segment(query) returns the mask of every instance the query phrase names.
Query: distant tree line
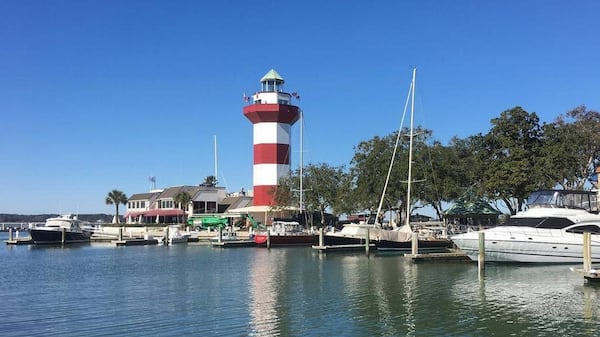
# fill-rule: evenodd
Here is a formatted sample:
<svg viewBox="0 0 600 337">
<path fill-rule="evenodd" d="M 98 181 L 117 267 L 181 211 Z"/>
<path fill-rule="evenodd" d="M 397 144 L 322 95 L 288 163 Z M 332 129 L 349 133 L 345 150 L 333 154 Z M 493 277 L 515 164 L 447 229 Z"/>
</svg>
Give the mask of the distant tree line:
<svg viewBox="0 0 600 337">
<path fill-rule="evenodd" d="M 580 106 L 558 117 L 552 123 L 541 123 L 536 113 L 530 113 L 518 106 L 501 113 L 499 117 L 492 119 L 489 133 L 481 133 L 463 138 L 453 137 L 447 146 L 432 138 L 432 132 L 421 127 L 415 129 L 414 134 L 420 134 L 413 139 L 413 156 L 410 213 L 430 205 L 441 219 L 444 212 L 443 204 L 452 202 L 466 195 L 489 201 L 493 204 L 503 204 L 512 215 L 521 210 L 528 195 L 534 190 L 544 188 L 585 189 L 591 186 L 588 182 L 600 162 L 600 113 Z M 398 134 L 394 132 L 384 137 L 374 137 L 355 146 L 355 154 L 348 165 L 333 167 L 325 163 L 309 163 L 303 170 L 303 190 L 304 208 L 308 213 L 330 211 L 335 215 L 348 214 L 360 211 L 376 211 L 379 203 Z M 383 210 L 396 210 L 398 219 L 405 217 L 408 168 L 408 141 L 401 141 L 398 148 L 383 205 Z M 272 191 L 278 205 L 299 205 L 299 170 L 286 177 L 281 178 L 277 189 Z M 408 135 L 409 130 L 405 129 L 401 134 Z"/>
<path fill-rule="evenodd" d="M 32 222 L 41 223 L 46 221 L 46 219 L 59 216 L 59 214 L 38 214 L 34 215 L 14 214 L 0 214 L 0 223 L 9 222 L 16 222 L 27 223 Z M 78 214 L 78 219 L 85 221 L 92 222 L 97 222 L 108 223 L 112 222 L 113 215 L 107 214 Z"/>
</svg>

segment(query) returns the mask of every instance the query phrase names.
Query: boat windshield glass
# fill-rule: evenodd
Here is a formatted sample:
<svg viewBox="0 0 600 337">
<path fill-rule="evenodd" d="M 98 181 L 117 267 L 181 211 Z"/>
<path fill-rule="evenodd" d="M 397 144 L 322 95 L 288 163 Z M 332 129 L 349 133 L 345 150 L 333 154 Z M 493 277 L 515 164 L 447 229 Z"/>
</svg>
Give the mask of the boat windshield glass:
<svg viewBox="0 0 600 337">
<path fill-rule="evenodd" d="M 531 193 L 527 200 L 527 204 L 528 208 L 543 207 L 559 207 L 584 209 L 590 212 L 598 213 L 598 206 L 596 200 L 596 193 L 592 191 L 580 191 L 558 190 L 542 190 Z"/>
</svg>

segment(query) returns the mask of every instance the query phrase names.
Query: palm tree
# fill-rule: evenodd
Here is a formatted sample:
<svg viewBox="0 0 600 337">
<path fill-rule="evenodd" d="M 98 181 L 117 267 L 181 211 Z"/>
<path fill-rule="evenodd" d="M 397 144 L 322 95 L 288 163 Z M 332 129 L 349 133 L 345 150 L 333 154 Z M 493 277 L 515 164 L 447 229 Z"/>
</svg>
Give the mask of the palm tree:
<svg viewBox="0 0 600 337">
<path fill-rule="evenodd" d="M 113 203 L 116 207 L 116 213 L 115 217 L 116 219 L 116 223 L 119 223 L 119 204 L 121 204 L 126 205 L 126 204 L 128 200 L 127 196 L 121 191 L 115 189 L 108 193 L 108 194 L 105 201 L 107 205 L 112 205 Z"/>
<path fill-rule="evenodd" d="M 183 211 L 183 222 L 185 225 L 186 221 L 186 209 L 188 205 L 192 199 L 191 195 L 187 192 L 185 191 L 181 191 L 176 194 L 174 198 L 174 202 L 178 204 L 180 209 Z"/>
</svg>

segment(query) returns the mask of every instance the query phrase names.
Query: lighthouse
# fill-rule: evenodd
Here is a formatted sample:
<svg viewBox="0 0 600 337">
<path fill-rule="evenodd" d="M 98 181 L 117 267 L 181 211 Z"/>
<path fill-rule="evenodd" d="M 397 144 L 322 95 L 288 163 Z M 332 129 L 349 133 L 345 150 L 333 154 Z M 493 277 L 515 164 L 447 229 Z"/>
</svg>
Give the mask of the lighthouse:
<svg viewBox="0 0 600 337">
<path fill-rule="evenodd" d="M 283 87 L 285 80 L 273 68 L 260 80 L 261 84 L 261 90 L 252 95 L 252 103 L 243 107 L 243 114 L 253 125 L 253 206 L 269 206 L 274 205 L 272 190 L 276 188 L 280 177 L 288 175 L 290 171 L 290 143 L 291 127 L 299 118 L 299 108 L 291 104 L 292 97 L 297 95 L 285 92 Z"/>
</svg>

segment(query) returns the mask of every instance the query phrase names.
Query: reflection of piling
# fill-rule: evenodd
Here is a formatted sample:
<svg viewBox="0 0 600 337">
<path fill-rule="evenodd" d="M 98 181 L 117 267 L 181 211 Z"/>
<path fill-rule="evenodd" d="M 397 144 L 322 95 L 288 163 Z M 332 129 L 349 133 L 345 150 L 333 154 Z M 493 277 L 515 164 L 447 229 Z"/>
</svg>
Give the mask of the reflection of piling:
<svg viewBox="0 0 600 337">
<path fill-rule="evenodd" d="M 266 248 L 269 249 L 270 247 L 271 241 L 270 234 L 270 230 L 267 230 L 267 235 Z"/>
<path fill-rule="evenodd" d="M 367 256 L 370 254 L 370 230 L 368 227 L 366 231 L 365 244 L 365 252 Z"/>
<path fill-rule="evenodd" d="M 485 233 L 481 230 L 478 234 L 479 244 L 478 263 L 478 267 L 479 275 L 483 275 L 484 270 L 485 258 Z"/>
</svg>

